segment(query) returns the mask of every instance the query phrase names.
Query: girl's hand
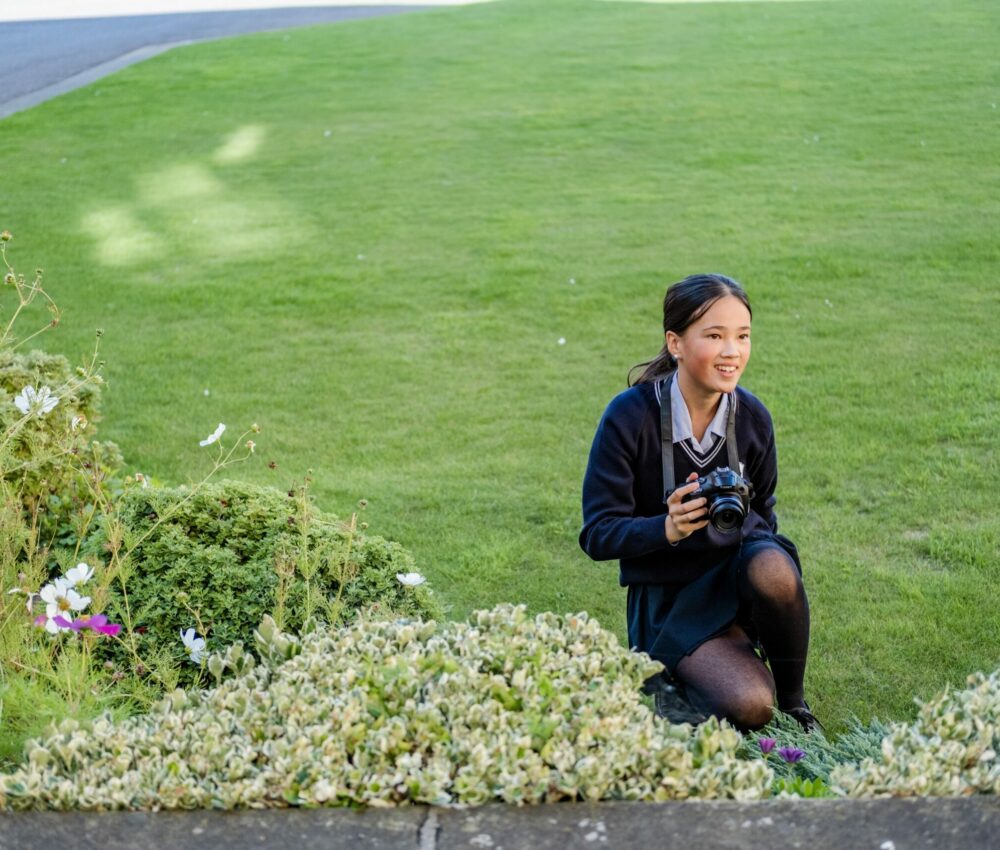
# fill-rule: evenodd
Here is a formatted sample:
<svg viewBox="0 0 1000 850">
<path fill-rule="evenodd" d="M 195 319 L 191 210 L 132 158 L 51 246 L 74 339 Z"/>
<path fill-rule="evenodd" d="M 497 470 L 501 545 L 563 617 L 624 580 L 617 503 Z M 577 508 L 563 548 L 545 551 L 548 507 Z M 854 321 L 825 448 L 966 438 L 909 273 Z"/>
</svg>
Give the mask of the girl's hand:
<svg viewBox="0 0 1000 850">
<path fill-rule="evenodd" d="M 668 516 L 665 521 L 665 536 L 670 544 L 675 544 L 699 529 L 703 528 L 709 523 L 706 498 L 698 498 L 683 502 L 684 497 L 698 489 L 697 478 L 697 473 L 693 472 L 687 478 L 688 483 L 678 488 L 667 499 Z"/>
</svg>

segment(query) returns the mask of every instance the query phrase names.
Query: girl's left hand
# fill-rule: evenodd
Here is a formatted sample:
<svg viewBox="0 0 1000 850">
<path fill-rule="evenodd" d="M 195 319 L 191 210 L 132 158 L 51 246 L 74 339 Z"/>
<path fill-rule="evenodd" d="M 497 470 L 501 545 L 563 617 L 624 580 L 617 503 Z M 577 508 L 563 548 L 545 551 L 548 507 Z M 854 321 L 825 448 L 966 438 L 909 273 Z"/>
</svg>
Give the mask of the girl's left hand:
<svg viewBox="0 0 1000 850">
<path fill-rule="evenodd" d="M 683 502 L 684 497 L 698 490 L 697 473 L 693 472 L 689 476 L 685 485 L 676 489 L 667 499 L 668 514 L 665 523 L 665 534 L 669 543 L 675 544 L 708 524 L 707 500 L 702 497 Z"/>
</svg>

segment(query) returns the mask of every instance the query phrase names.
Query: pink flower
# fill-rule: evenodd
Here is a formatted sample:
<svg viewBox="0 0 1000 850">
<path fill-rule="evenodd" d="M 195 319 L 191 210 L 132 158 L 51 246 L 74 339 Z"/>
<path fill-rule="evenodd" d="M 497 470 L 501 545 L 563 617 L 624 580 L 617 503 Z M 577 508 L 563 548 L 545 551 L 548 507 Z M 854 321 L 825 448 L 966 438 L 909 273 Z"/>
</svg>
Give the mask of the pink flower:
<svg viewBox="0 0 1000 850">
<path fill-rule="evenodd" d="M 793 764 L 804 758 L 806 754 L 805 751 L 795 747 L 783 747 L 777 750 L 779 756 L 787 763 Z"/>
<path fill-rule="evenodd" d="M 777 743 L 776 739 L 772 738 L 762 738 L 758 740 L 758 742 L 761 752 L 765 755 L 773 751 Z"/>
<path fill-rule="evenodd" d="M 58 615 L 53 618 L 55 623 L 62 628 L 77 632 L 88 629 L 102 634 L 117 635 L 121 629 L 121 625 L 109 623 L 106 615 L 96 614 L 89 617 L 83 617 L 70 621 L 63 617 Z"/>
</svg>

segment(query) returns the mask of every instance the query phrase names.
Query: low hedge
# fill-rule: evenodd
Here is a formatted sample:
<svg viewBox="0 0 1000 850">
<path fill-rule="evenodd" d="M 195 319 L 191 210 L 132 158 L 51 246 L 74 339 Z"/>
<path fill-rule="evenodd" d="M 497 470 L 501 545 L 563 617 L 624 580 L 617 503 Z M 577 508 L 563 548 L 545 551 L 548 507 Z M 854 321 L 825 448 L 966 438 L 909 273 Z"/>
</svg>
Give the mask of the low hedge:
<svg viewBox="0 0 1000 850">
<path fill-rule="evenodd" d="M 882 742 L 881 757 L 866 759 L 855 765 L 845 765 L 833 770 L 830 780 L 839 791 L 850 796 L 965 796 L 977 794 L 1000 794 L 1000 670 L 990 674 L 976 673 L 968 678 L 966 689 L 948 690 L 921 706 L 917 720 L 911 724 L 893 723 Z"/>
<path fill-rule="evenodd" d="M 438 624 L 419 620 L 372 621 L 364 618 L 342 629 L 316 631 L 297 641 L 278 635 L 271 642 L 292 658 L 274 666 L 259 662 L 212 689 L 196 692 L 174 691 L 153 713 L 116 723 L 105 717 L 86 729 L 69 722 L 45 740 L 28 742 L 26 766 L 0 778 L 0 806 L 12 809 L 155 809 L 429 804 L 536 803 L 561 800 L 722 798 L 757 799 L 768 794 L 774 774 L 764 762 L 737 759 L 738 732 L 713 720 L 698 727 L 668 725 L 656 719 L 640 697 L 640 683 L 662 666 L 622 647 L 588 615 L 529 617 L 523 607 L 504 606 L 475 613 L 470 622 Z"/>
</svg>

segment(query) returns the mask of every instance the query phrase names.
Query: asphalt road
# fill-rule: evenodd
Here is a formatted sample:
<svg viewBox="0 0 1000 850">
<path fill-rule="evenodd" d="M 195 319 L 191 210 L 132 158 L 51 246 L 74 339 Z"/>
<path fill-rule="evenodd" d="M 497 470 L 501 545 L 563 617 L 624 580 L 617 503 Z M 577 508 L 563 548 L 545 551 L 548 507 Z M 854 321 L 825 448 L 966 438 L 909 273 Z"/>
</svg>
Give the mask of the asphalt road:
<svg viewBox="0 0 1000 850">
<path fill-rule="evenodd" d="M 211 12 L 0 23 L 0 118 L 25 109 L 70 90 L 86 85 L 101 77 L 177 45 L 242 34 L 427 9 L 432 6 L 340 6 L 321 8 L 287 8 L 226 12 Z"/>
</svg>

